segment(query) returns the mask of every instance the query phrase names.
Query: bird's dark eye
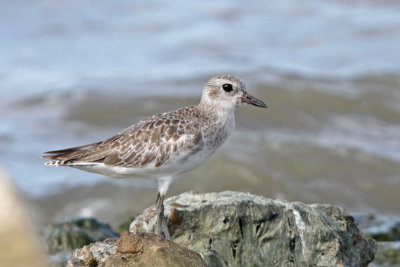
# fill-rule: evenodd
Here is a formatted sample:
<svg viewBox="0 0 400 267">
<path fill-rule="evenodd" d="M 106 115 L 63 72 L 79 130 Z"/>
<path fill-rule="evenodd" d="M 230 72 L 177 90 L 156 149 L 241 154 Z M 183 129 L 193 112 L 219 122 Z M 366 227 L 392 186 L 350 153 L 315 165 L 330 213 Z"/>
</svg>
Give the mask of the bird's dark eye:
<svg viewBox="0 0 400 267">
<path fill-rule="evenodd" d="M 232 84 L 223 84 L 223 86 L 222 86 L 224 91 L 229 92 L 231 92 L 233 89 Z"/>
</svg>

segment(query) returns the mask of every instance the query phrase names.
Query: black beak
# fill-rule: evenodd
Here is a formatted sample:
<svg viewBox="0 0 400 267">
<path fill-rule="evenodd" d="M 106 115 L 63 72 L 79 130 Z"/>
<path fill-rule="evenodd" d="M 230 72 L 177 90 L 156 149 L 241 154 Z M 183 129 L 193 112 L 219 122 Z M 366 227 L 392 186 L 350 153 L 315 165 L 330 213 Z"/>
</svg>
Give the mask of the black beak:
<svg viewBox="0 0 400 267">
<path fill-rule="evenodd" d="M 253 105 L 259 107 L 263 108 L 267 108 L 266 104 L 262 101 L 250 95 L 245 91 L 243 94 L 242 98 L 242 102 L 245 103 Z"/>
</svg>

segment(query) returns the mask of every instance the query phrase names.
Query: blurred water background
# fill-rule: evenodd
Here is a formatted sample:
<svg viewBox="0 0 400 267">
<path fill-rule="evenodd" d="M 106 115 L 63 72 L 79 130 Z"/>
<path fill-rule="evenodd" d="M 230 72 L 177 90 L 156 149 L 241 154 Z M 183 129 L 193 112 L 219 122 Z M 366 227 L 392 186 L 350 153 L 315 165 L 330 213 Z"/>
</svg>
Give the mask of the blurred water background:
<svg viewBox="0 0 400 267">
<path fill-rule="evenodd" d="M 170 187 L 169 196 L 188 190 L 207 192 L 230 190 L 247 191 L 269 197 L 309 203 L 327 203 L 340 205 L 350 212 L 372 212 L 400 215 L 400 3 L 396 1 L 287 0 L 277 1 L 150 1 L 84 1 L 72 0 L 46 1 L 2 0 L 0 6 L 0 162 L 11 175 L 39 218 L 44 222 L 61 219 L 68 216 L 93 215 L 113 224 L 135 214 L 155 201 L 157 188 L 153 182 L 136 180 L 112 181 L 98 175 L 67 168 L 43 167 L 42 152 L 99 141 L 150 115 L 197 103 L 204 85 L 211 76 L 222 73 L 233 73 L 244 79 L 250 93 L 264 100 L 269 107 L 266 111 L 249 106 L 237 111 L 237 129 L 220 151 L 203 166 L 183 176 Z"/>
</svg>

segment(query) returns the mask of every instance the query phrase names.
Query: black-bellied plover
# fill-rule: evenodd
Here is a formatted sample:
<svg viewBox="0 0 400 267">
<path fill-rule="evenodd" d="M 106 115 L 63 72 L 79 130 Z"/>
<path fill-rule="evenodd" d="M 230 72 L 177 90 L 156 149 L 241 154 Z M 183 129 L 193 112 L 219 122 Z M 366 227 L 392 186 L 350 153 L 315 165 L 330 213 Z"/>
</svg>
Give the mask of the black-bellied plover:
<svg viewBox="0 0 400 267">
<path fill-rule="evenodd" d="M 244 82 L 232 75 L 219 75 L 210 79 L 204 88 L 200 102 L 197 106 L 184 107 L 174 111 L 154 115 L 133 125 L 107 140 L 82 146 L 53 151 L 45 152 L 44 158 L 52 160 L 44 164 L 55 166 L 67 166 L 101 174 L 113 178 L 146 178 L 158 180 L 157 214 L 157 222 L 156 233 L 170 240 L 170 236 L 164 215 L 164 198 L 170 184 L 175 177 L 200 165 L 215 152 L 217 148 L 221 146 L 235 127 L 235 109 L 245 104 L 249 104 L 259 107 L 266 108 L 265 103 L 248 94 Z"/>
</svg>

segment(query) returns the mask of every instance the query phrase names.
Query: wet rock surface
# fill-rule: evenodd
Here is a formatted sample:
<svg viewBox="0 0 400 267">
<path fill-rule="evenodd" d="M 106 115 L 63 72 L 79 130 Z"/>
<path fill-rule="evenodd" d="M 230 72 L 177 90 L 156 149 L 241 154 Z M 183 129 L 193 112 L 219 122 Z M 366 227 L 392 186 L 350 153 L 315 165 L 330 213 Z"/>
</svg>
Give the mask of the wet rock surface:
<svg viewBox="0 0 400 267">
<path fill-rule="evenodd" d="M 106 240 L 102 242 L 97 242 L 76 250 L 71 257 L 67 266 L 71 267 L 102 266 L 152 266 L 164 266 L 201 267 L 206 265 L 199 254 L 153 234 L 147 233 L 140 233 L 136 234 L 127 232 L 123 232 L 119 239 L 114 238 Z"/>
<path fill-rule="evenodd" d="M 173 241 L 192 250 L 200 252 L 205 250 L 214 251 L 220 256 L 220 263 L 226 263 L 231 266 L 366 266 L 373 260 L 376 250 L 376 245 L 375 241 L 366 237 L 357 227 L 352 216 L 348 215 L 339 207 L 318 204 L 308 205 L 302 203 L 273 200 L 247 193 L 229 192 L 202 194 L 188 192 L 165 200 L 165 211 Z M 130 232 L 154 232 L 156 223 L 155 207 L 150 207 L 142 212 L 130 225 Z"/>
</svg>

